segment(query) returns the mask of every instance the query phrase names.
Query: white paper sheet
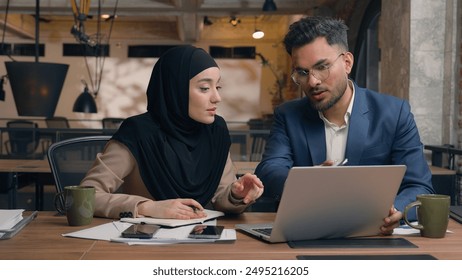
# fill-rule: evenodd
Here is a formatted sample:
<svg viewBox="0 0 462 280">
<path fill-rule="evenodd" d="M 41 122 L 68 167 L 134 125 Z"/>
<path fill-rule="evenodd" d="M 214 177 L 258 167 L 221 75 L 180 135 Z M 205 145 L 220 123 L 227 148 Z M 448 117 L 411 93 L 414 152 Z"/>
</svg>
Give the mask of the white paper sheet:
<svg viewBox="0 0 462 280">
<path fill-rule="evenodd" d="M 18 222 L 22 220 L 22 214 L 24 211 L 24 209 L 0 209 L 0 230 L 7 230 L 13 228 Z"/>
<path fill-rule="evenodd" d="M 124 223 L 117 221 L 112 222 L 93 227 L 73 232 L 62 234 L 62 236 L 69 237 L 81 238 L 85 239 L 104 240 L 109 241 L 113 238 L 119 237 L 122 231 L 132 225 L 128 223 Z"/>
<path fill-rule="evenodd" d="M 402 225 L 397 228 L 394 229 L 393 234 L 394 235 L 416 235 L 420 236 L 420 230 L 418 230 L 407 225 Z M 418 222 L 413 222 L 410 224 L 416 225 L 417 223 Z M 447 230 L 446 233 L 452 233 L 452 231 Z"/>
<path fill-rule="evenodd" d="M 236 233 L 234 229 L 225 229 L 219 239 L 198 239 L 188 238 L 189 233 L 195 225 L 191 225 L 172 228 L 160 228 L 151 239 L 145 239 L 123 238 L 121 236 L 121 232 L 133 224 L 119 221 L 114 221 L 109 223 L 86 229 L 68 233 L 62 234 L 62 236 L 98 240 L 102 240 L 126 243 L 130 245 L 137 245 L 141 244 L 146 245 L 153 245 L 181 243 L 198 243 L 222 241 L 231 241 L 236 240 Z M 216 225 L 216 220 L 212 220 L 202 224 L 211 225 Z"/>
</svg>

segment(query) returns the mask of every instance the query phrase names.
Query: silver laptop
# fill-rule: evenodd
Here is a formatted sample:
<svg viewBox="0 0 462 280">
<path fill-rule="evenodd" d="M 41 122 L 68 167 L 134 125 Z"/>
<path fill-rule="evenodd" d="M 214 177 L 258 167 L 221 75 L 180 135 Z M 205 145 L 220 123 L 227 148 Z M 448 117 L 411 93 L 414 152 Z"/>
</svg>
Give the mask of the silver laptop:
<svg viewBox="0 0 462 280">
<path fill-rule="evenodd" d="M 271 243 L 293 241 L 369 236 L 380 234 L 379 229 L 393 204 L 406 169 L 405 165 L 382 165 L 380 166 L 339 166 L 293 167 L 289 172 L 274 223 L 268 224 L 236 224 L 236 228 L 256 236 Z"/>
</svg>

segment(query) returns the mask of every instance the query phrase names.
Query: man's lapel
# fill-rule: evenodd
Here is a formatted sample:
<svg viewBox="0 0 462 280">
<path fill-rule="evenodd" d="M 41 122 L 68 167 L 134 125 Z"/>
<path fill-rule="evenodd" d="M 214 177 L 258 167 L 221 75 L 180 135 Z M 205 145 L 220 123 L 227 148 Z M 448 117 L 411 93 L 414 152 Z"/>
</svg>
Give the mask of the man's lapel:
<svg viewBox="0 0 462 280">
<path fill-rule="evenodd" d="M 350 122 L 347 143 L 346 147 L 345 156 L 349 160 L 349 164 L 354 165 L 358 165 L 364 148 L 364 142 L 368 134 L 370 122 L 367 116 L 369 109 L 367 105 L 365 94 L 366 94 L 365 90 L 358 88 L 355 84 L 355 95 L 352 113 L 350 118 Z"/>
</svg>

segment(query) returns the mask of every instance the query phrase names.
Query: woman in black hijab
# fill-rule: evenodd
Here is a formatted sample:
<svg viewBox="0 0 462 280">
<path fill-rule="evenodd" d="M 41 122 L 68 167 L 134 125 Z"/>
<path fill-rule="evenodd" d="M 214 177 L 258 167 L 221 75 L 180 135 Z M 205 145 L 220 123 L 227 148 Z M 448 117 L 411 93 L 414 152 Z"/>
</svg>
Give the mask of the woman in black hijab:
<svg viewBox="0 0 462 280">
<path fill-rule="evenodd" d="M 203 206 L 211 207 L 226 212 L 238 213 L 243 211 L 263 193 L 263 185 L 255 175 L 247 174 L 236 180 L 231 160 L 229 155 L 230 137 L 226 124 L 222 117 L 216 115 L 217 104 L 222 100 L 219 94 L 220 71 L 214 59 L 202 49 L 186 45 L 169 49 L 155 64 L 147 90 L 148 108 L 146 113 L 127 118 L 108 143 L 103 153 L 98 155 L 94 165 L 83 180 L 81 185 L 92 185 L 96 187 L 96 195 L 95 216 L 117 218 L 124 216 L 143 216 L 184 219 L 204 217 Z"/>
</svg>

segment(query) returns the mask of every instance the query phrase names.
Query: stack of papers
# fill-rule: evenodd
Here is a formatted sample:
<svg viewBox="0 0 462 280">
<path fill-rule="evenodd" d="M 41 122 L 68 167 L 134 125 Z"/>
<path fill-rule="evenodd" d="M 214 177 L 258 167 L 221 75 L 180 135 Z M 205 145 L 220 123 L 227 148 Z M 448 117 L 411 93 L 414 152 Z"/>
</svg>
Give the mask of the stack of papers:
<svg viewBox="0 0 462 280">
<path fill-rule="evenodd" d="M 24 209 L 20 209 L 6 210 L 0 209 L 0 239 L 8 239 L 14 236 L 37 216 L 37 211 L 33 212 L 32 214 L 25 218 L 22 216 Z"/>
<path fill-rule="evenodd" d="M 24 209 L 14 209 L 8 210 L 0 209 L 0 231 L 3 230 L 7 230 L 11 229 L 19 222 L 23 219 L 22 213 L 24 212 Z"/>
</svg>

